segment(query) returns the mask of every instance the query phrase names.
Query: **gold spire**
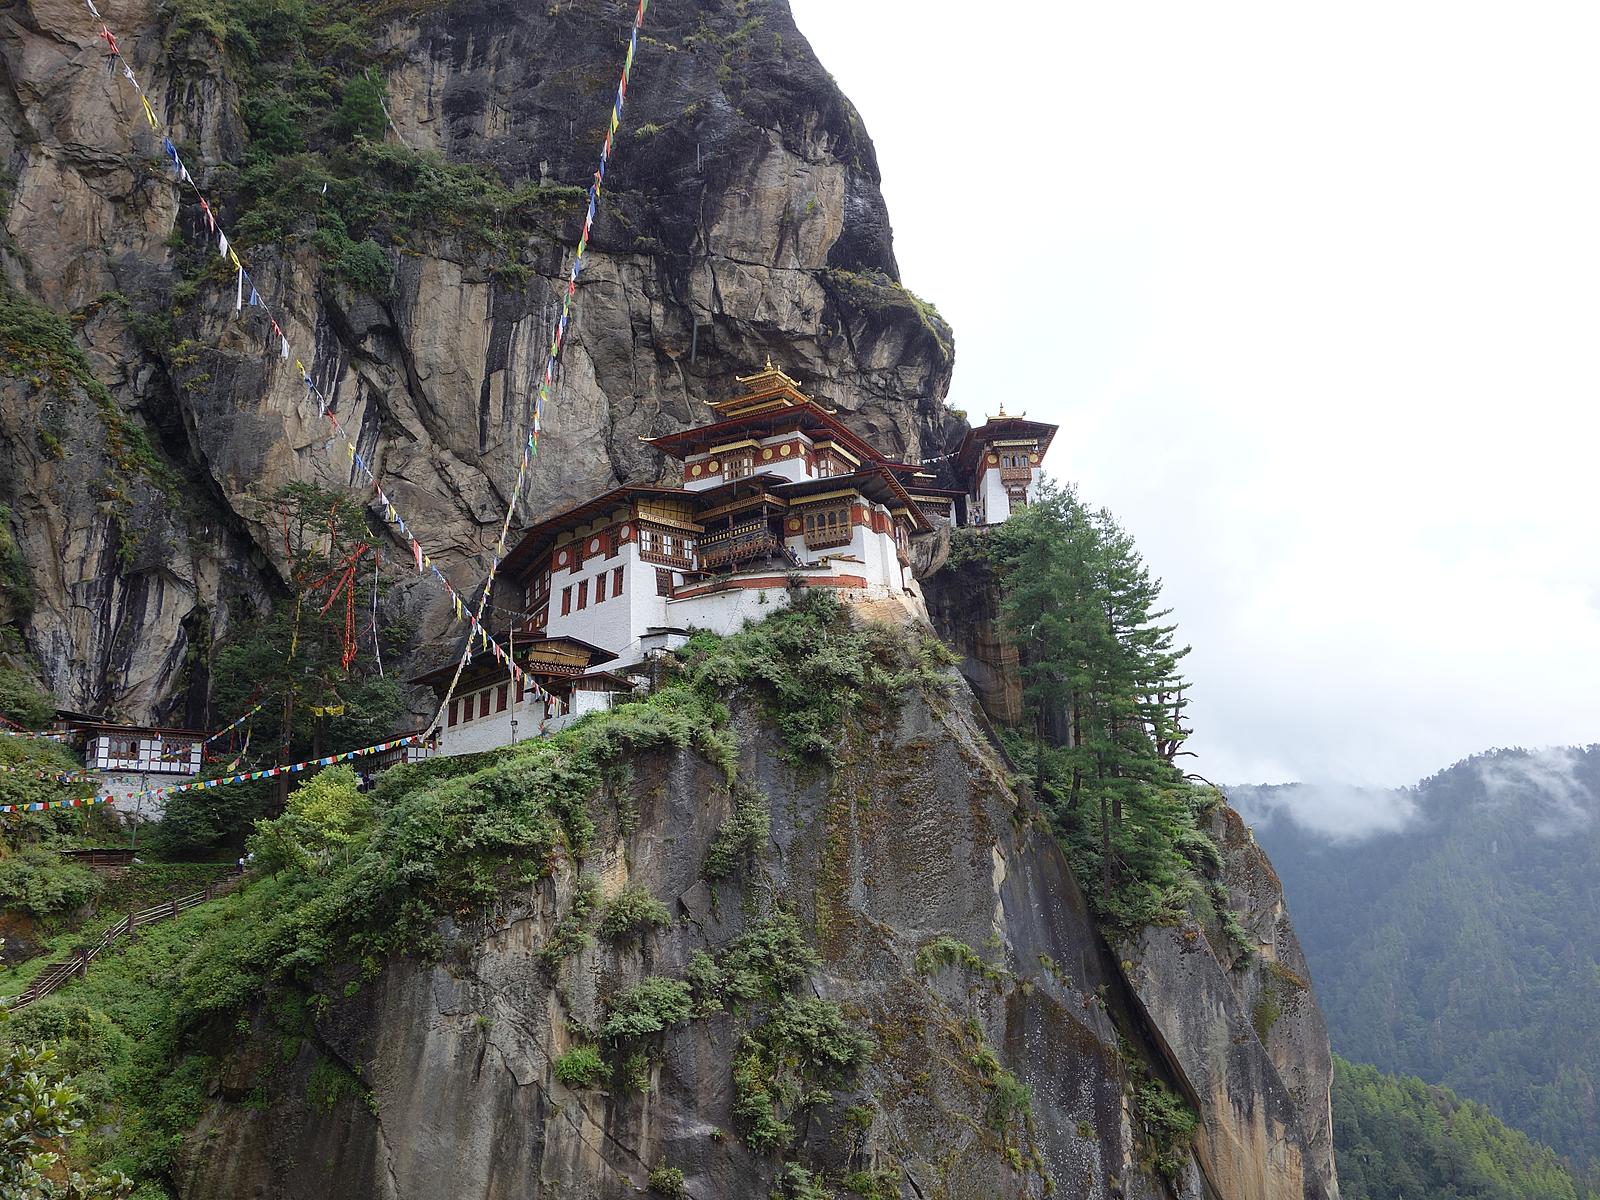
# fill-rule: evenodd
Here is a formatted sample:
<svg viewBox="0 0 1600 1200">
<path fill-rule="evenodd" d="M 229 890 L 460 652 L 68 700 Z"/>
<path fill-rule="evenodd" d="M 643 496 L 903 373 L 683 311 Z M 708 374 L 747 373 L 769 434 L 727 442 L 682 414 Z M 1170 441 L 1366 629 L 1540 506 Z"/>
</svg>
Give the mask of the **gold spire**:
<svg viewBox="0 0 1600 1200">
<path fill-rule="evenodd" d="M 736 382 L 746 386 L 746 392 L 753 393 L 773 388 L 786 386 L 798 390 L 799 383 L 785 374 L 781 369 L 774 367 L 770 354 L 765 358 L 765 367 L 757 373 L 747 376 L 736 376 Z"/>
</svg>

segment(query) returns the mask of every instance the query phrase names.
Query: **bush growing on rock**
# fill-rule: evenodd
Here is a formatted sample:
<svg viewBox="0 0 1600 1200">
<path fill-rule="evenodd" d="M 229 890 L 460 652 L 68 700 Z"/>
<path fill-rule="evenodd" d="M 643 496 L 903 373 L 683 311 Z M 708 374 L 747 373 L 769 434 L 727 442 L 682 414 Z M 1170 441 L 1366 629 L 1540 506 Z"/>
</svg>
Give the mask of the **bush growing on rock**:
<svg viewBox="0 0 1600 1200">
<path fill-rule="evenodd" d="M 611 941 L 617 941 L 632 935 L 670 924 L 671 916 L 665 905 L 645 888 L 635 886 L 624 889 L 607 902 L 599 927 L 600 936 Z"/>
</svg>

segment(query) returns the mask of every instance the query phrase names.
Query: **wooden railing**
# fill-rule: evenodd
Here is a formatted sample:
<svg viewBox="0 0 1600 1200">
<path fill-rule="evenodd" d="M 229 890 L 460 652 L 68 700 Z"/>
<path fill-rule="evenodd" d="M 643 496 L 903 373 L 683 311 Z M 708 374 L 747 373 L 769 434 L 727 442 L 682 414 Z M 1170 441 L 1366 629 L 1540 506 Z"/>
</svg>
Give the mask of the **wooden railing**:
<svg viewBox="0 0 1600 1200">
<path fill-rule="evenodd" d="M 94 945 L 73 950 L 71 957 L 46 967 L 19 996 L 9 1002 L 9 1007 L 13 1012 L 54 992 L 74 976 L 87 976 L 88 965 L 123 937 L 136 941 L 138 928 L 173 918 L 213 898 L 221 892 L 222 884 L 214 882 L 201 891 L 168 900 L 144 910 L 131 913 L 105 930 Z"/>
<path fill-rule="evenodd" d="M 1011 466 L 1002 466 L 999 471 L 999 477 L 1002 483 L 1015 482 L 1027 483 L 1032 481 L 1034 469 L 1030 466 L 1017 467 Z"/>
<path fill-rule="evenodd" d="M 742 527 L 725 534 L 703 536 L 700 543 L 699 554 L 701 566 L 707 569 L 776 553 L 781 543 L 764 522 Z"/>
</svg>

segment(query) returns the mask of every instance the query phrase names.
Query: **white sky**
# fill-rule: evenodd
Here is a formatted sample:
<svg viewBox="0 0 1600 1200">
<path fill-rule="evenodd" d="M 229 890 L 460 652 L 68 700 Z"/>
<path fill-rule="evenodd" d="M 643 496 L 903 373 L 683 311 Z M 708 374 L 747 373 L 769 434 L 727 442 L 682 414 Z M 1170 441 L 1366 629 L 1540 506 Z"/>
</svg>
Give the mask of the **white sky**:
<svg viewBox="0 0 1600 1200">
<path fill-rule="evenodd" d="M 951 402 L 977 417 L 999 404 L 1062 424 L 1046 468 L 1113 510 L 1137 537 L 1193 647 L 1197 770 L 1219 781 L 1411 782 L 1480 748 L 1600 741 L 1600 471 L 1600 298 L 1599 7 L 1589 4 L 995 3 L 791 0 L 798 24 L 860 111 L 877 146 L 904 281 L 953 322 L 958 350 Z"/>
</svg>

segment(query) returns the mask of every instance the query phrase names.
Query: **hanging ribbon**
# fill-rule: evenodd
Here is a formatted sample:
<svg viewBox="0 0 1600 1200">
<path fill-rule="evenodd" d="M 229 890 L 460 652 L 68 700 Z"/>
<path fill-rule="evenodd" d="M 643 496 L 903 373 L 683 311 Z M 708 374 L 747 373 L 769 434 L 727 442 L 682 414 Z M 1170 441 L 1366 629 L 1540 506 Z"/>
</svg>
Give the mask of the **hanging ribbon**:
<svg viewBox="0 0 1600 1200">
<path fill-rule="evenodd" d="M 451 597 L 453 611 L 470 623 L 467 647 L 435 724 L 439 723 L 477 637 L 485 647 L 498 646 L 481 621 L 499 565 L 504 556 L 510 525 L 526 489 L 530 462 L 537 452 L 545 405 L 550 396 L 585 255 L 625 98 L 648 0 L 639 0 L 630 34 L 629 43 L 597 169 L 589 188 L 585 216 L 554 336 L 544 370 L 507 511 L 497 543 L 494 562 L 485 579 L 476 612 L 467 613 L 459 595 L 436 565 L 426 564 Z M 239 272 L 236 312 L 243 309 L 244 284 L 250 283 L 252 306 L 266 307 L 245 267 L 217 222 L 214 210 L 201 193 L 168 134 L 163 140 L 181 180 L 194 190 L 209 231 L 217 232 L 219 251 Z M 378 478 L 357 453 L 355 442 L 334 413 L 331 405 L 298 358 L 296 362 L 308 392 L 316 397 L 320 411 L 347 444 L 353 461 L 377 488 Z M 102 21 L 100 29 L 113 61 L 122 61 L 124 75 L 137 92 L 151 128 L 159 130 L 159 122 L 143 87 L 121 53 L 114 36 Z M 524 684 L 547 702 L 555 699 L 506 655 L 513 680 Z M 288 342 L 274 313 L 267 313 L 280 338 L 280 355 L 288 359 Z M 384 497 L 384 512 L 391 524 L 401 524 L 399 515 Z"/>
</svg>

